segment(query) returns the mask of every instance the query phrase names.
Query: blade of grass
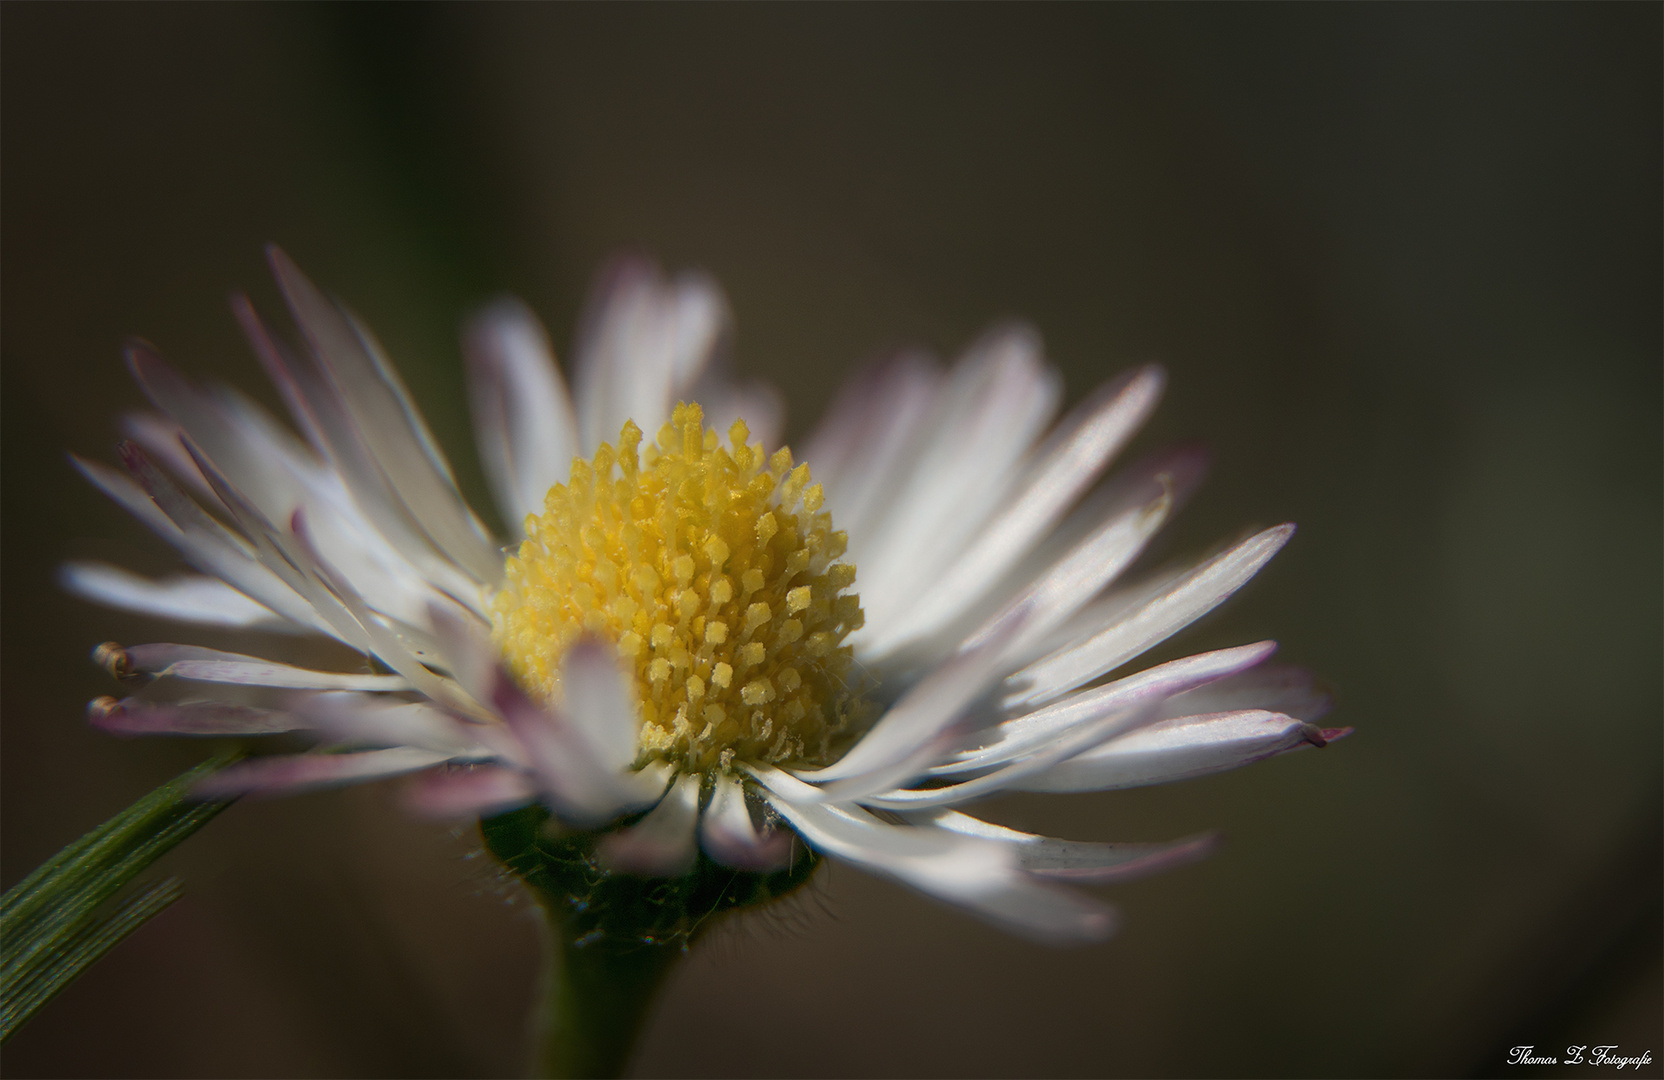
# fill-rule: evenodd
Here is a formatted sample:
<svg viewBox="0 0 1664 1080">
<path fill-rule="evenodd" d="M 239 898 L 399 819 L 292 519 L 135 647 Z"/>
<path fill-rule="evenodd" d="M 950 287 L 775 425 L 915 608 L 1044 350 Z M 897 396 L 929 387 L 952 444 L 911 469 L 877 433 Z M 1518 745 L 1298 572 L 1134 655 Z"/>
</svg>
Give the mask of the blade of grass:
<svg viewBox="0 0 1664 1080">
<path fill-rule="evenodd" d="M 67 883 L 96 872 L 108 863 L 111 852 L 120 852 L 137 836 L 144 836 L 156 827 L 156 822 L 170 820 L 189 808 L 228 805 L 188 800 L 189 791 L 197 783 L 236 759 L 234 754 L 215 757 L 163 785 L 64 848 L 0 896 L 0 924 L 9 930 L 32 918 L 49 901 L 48 890 L 62 888 Z"/>
<path fill-rule="evenodd" d="M 0 1043 L 6 1040 L 33 1013 L 117 943 L 180 896 L 179 882 L 174 878 L 151 887 L 120 906 L 113 914 L 99 916 L 98 909 L 155 861 L 215 817 L 230 801 L 199 801 L 190 796 L 196 784 L 237 757 L 224 754 L 170 781 L 68 846 L 0 897 Z"/>
<path fill-rule="evenodd" d="M 151 886 L 121 906 L 112 915 L 87 919 L 57 943 L 47 963 L 36 965 L 28 977 L 6 992 L 0 1002 L 0 1042 L 4 1041 L 36 1011 L 129 934 L 183 896 L 179 878 L 168 878 Z"/>
<path fill-rule="evenodd" d="M 96 862 L 92 857 L 59 875 L 52 886 L 41 891 L 49 902 L 35 905 L 27 915 L 12 919 L 0 918 L 0 937 L 4 942 L 0 964 L 0 989 L 13 984 L 24 971 L 102 904 L 152 863 L 215 816 L 225 804 L 198 803 L 180 806 L 172 813 L 151 816 L 145 823 L 149 828 L 129 833 L 127 846 L 101 848 Z"/>
</svg>

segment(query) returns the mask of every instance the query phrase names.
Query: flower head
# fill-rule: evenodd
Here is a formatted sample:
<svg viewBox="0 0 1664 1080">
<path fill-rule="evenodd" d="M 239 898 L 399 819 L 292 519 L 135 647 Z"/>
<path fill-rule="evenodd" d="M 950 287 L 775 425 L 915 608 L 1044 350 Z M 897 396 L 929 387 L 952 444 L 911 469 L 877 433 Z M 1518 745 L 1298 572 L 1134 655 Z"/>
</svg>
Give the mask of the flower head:
<svg viewBox="0 0 1664 1080">
<path fill-rule="evenodd" d="M 1293 526 L 1264 530 L 1191 567 L 1123 588 L 1116 583 L 1200 476 L 1194 450 L 1154 455 L 1100 486 L 1099 475 L 1154 408 L 1165 377 L 1154 367 L 1123 374 L 1053 425 L 1061 387 L 1028 330 L 993 331 L 947 372 L 912 354 L 871 368 L 848 388 L 808 442 L 802 463 L 778 443 L 779 399 L 722 371 L 727 307 L 709 281 L 622 263 L 603 290 L 582 337 L 570 396 L 540 326 L 522 306 L 506 302 L 477 319 L 465 339 L 481 457 L 512 535 L 494 538 L 460 496 L 445 459 L 373 336 L 274 249 L 271 261 L 304 342 L 291 348 L 239 300 L 238 317 L 293 416 L 299 438 L 234 390 L 189 384 L 143 343 L 129 348 L 130 367 L 157 411 L 129 418 L 121 470 L 77 459 L 86 476 L 170 542 L 200 574 L 155 582 L 98 563 L 66 566 L 68 587 L 97 601 L 203 625 L 323 634 L 362 654 L 368 667 L 325 672 L 189 644 L 101 645 L 97 658 L 137 692 L 92 703 L 93 722 L 119 734 L 313 734 L 313 752 L 252 758 L 215 777 L 212 793 L 275 792 L 414 773 L 413 805 L 433 815 L 488 815 L 532 804 L 592 841 L 595 858 L 613 874 L 679 876 L 706 862 L 757 873 L 782 872 L 807 847 L 894 878 L 1039 939 L 1078 940 L 1107 935 L 1113 919 L 1103 904 L 1058 883 L 1120 880 L 1199 855 L 1208 837 L 1164 845 L 1065 842 L 999 827 L 958 809 L 996 791 L 1101 791 L 1203 775 L 1344 735 L 1313 725 L 1328 703 L 1302 671 L 1266 665 L 1270 641 L 1193 656 L 1129 674 L 1119 669 L 1225 600 L 1284 545 Z"/>
</svg>

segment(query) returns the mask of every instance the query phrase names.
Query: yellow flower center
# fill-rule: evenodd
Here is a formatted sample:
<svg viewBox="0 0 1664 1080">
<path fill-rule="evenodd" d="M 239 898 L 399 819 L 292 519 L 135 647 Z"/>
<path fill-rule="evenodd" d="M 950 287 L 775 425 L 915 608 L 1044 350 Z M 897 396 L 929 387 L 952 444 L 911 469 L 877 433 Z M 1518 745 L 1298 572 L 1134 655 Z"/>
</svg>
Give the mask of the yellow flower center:
<svg viewBox="0 0 1664 1080">
<path fill-rule="evenodd" d="M 831 759 L 855 705 L 851 650 L 842 640 L 864 621 L 857 596 L 848 592 L 855 568 L 836 561 L 846 550 L 846 535 L 832 530 L 820 487 L 784 448 L 766 458 L 742 420 L 730 427 L 728 448 L 705 426 L 699 404 L 679 404 L 653 444 L 641 447 L 642 431 L 631 421 L 623 426 L 617 450 L 603 442 L 591 461 L 574 460 L 569 483 L 549 490 L 542 515 L 527 515 L 525 541 L 506 563 L 505 584 L 494 598 L 494 638 L 522 685 L 548 703 L 560 702 L 562 655 L 586 632 L 612 642 L 636 678 L 642 759 L 662 758 L 694 772 L 728 766 L 734 761 L 823 763 Z"/>
</svg>

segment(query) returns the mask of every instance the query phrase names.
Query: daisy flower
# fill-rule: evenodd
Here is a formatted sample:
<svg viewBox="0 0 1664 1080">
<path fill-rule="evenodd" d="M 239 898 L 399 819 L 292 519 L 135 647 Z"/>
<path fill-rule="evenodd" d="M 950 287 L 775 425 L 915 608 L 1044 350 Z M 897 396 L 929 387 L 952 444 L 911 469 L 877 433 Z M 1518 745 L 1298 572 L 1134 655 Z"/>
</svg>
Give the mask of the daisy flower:
<svg viewBox="0 0 1664 1080">
<path fill-rule="evenodd" d="M 1158 845 L 1061 841 L 997 826 L 961 809 L 997 792 L 1094 792 L 1193 778 L 1328 741 L 1345 732 L 1314 726 L 1328 702 L 1302 671 L 1267 665 L 1275 643 L 1257 642 L 1127 672 L 1127 664 L 1229 598 L 1285 544 L 1292 524 L 1261 531 L 1200 562 L 1125 586 L 1119 579 L 1198 480 L 1203 462 L 1193 449 L 1155 454 L 1100 485 L 1100 474 L 1155 407 L 1165 376 L 1153 366 L 1122 374 L 1054 423 L 1062 388 L 1030 329 L 996 328 L 948 369 L 908 354 L 868 369 L 839 397 L 797 458 L 779 443 L 781 406 L 769 388 L 731 379 L 721 363 L 729 316 L 717 287 L 698 275 L 666 280 L 649 264 L 621 263 L 599 291 L 580 335 L 570 392 L 539 323 L 521 304 L 502 303 L 473 322 L 464 342 L 481 459 L 510 534 L 494 535 L 461 497 L 448 464 L 375 337 L 274 248 L 270 260 L 301 337 L 287 344 L 240 298 L 235 313 L 293 419 L 292 431 L 236 390 L 186 381 L 143 342 L 128 348 L 130 370 L 157 411 L 129 416 L 118 468 L 76 458 L 86 477 L 172 544 L 197 573 L 156 582 L 101 563 L 66 566 L 66 585 L 94 601 L 208 627 L 325 635 L 366 658 L 355 669 L 325 671 L 190 644 L 102 645 L 96 656 L 134 692 L 93 702 L 92 722 L 112 733 L 241 736 L 302 733 L 313 748 L 249 759 L 216 776 L 204 794 L 276 793 L 413 773 L 411 803 L 428 814 L 489 817 L 532 805 L 611 875 L 678 879 L 702 865 L 778 875 L 807 849 L 902 882 L 1032 938 L 1061 942 L 1102 938 L 1114 928 L 1111 909 L 1066 884 L 1121 880 L 1200 855 L 1208 837 Z"/>
</svg>

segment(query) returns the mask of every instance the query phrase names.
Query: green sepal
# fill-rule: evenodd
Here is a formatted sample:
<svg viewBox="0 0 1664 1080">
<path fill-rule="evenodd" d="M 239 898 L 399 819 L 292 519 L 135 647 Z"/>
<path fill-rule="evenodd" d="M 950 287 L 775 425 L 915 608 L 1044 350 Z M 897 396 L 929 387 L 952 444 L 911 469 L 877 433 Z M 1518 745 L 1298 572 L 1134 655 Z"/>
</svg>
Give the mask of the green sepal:
<svg viewBox="0 0 1664 1080">
<path fill-rule="evenodd" d="M 602 833 L 564 831 L 543 806 L 531 806 L 480 821 L 486 848 L 529 886 L 545 913 L 551 935 L 537 1070 L 544 1076 L 616 1076 L 622 1071 L 654 992 L 673 965 L 720 914 L 778 900 L 806 884 L 818 865 L 818 856 L 805 848 L 789 868 L 768 875 L 723 868 L 700 852 L 692 871 L 677 878 L 645 878 L 606 869 L 595 850 Z"/>
<path fill-rule="evenodd" d="M 230 805 L 230 800 L 204 801 L 191 798 L 193 786 L 235 758 L 225 754 L 170 781 L 66 847 L 0 897 L 0 1042 L 9 1038 L 30 1016 L 130 933 L 181 896 L 178 879 L 168 879 L 151 886 L 107 914 L 100 907 L 158 859 Z"/>
</svg>

